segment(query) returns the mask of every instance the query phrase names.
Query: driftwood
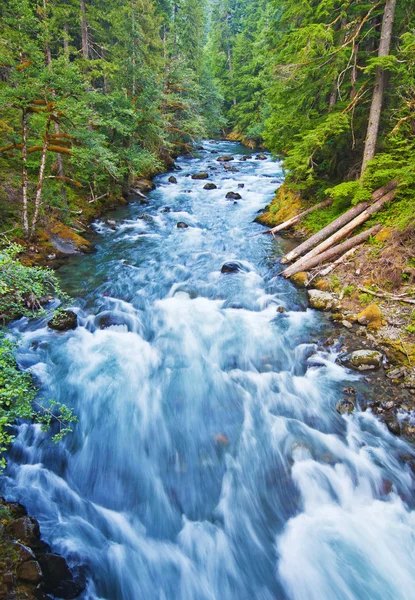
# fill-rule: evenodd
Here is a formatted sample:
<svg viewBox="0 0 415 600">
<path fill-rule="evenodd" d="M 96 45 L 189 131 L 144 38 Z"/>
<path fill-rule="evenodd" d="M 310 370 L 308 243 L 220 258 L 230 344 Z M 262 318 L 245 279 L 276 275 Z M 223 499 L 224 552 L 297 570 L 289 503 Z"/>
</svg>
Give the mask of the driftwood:
<svg viewBox="0 0 415 600">
<path fill-rule="evenodd" d="M 324 252 L 329 248 L 333 246 L 343 239 L 347 237 L 359 226 L 369 219 L 374 214 L 383 208 L 384 205 L 393 200 L 395 193 L 394 189 L 381 198 L 376 202 L 366 209 L 351 221 L 300 259 L 290 267 L 283 272 L 284 276 L 288 277 L 294 274 L 294 272 L 298 272 L 306 270 L 305 266 L 309 261 L 312 258 Z"/>
<path fill-rule="evenodd" d="M 305 216 L 321 208 L 324 208 L 330 206 L 333 200 L 329 199 L 325 201 L 313 206 L 299 214 L 276 226 L 269 230 L 261 233 L 266 234 L 274 234 L 290 227 L 301 220 Z"/>
<path fill-rule="evenodd" d="M 318 265 L 334 258 L 340 254 L 343 254 L 353 249 L 354 250 L 356 246 L 368 239 L 371 235 L 375 235 L 381 230 L 381 225 L 377 225 L 351 238 L 346 241 L 308 259 L 304 258 L 297 262 L 282 273 L 285 277 L 289 277 L 301 271 L 308 271 Z"/>
<path fill-rule="evenodd" d="M 367 209 L 373 203 L 375 203 L 391 191 L 396 189 L 397 185 L 397 181 L 391 181 L 388 184 L 377 190 L 372 194 L 372 203 L 368 202 L 360 203 L 350 209 L 331 223 L 291 251 L 281 259 L 282 265 L 293 261 L 310 250 L 351 221 Z"/>
<path fill-rule="evenodd" d="M 358 287 L 359 291 L 372 295 L 379 298 L 400 302 L 402 302 L 410 304 L 415 305 L 415 299 L 404 298 L 404 295 L 394 295 L 386 292 L 380 293 L 369 289 L 364 287 Z"/>
</svg>

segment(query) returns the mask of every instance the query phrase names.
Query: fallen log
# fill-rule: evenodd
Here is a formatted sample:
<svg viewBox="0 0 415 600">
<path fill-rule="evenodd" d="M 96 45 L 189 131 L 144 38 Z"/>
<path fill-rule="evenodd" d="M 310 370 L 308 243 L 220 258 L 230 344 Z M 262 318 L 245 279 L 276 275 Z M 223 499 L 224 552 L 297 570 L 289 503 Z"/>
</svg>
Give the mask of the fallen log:
<svg viewBox="0 0 415 600">
<path fill-rule="evenodd" d="M 410 304 L 415 305 L 415 299 L 411 299 L 403 297 L 400 295 L 393 295 L 386 292 L 382 293 L 376 292 L 367 288 L 363 287 L 358 287 L 359 291 L 372 295 L 376 297 L 384 299 L 398 302 L 402 302 Z"/>
<path fill-rule="evenodd" d="M 281 259 L 281 263 L 284 264 L 291 262 L 307 252 L 344 226 L 357 216 L 367 209 L 371 204 L 376 202 L 388 193 L 397 188 L 397 181 L 392 180 L 391 182 L 372 193 L 372 202 L 366 202 L 360 203 L 350 209 L 331 223 L 291 251 Z"/>
<path fill-rule="evenodd" d="M 384 205 L 393 200 L 396 191 L 392 190 L 366 209 L 351 221 L 327 239 L 322 242 L 307 254 L 294 263 L 292 266 L 287 268 L 283 273 L 285 277 L 290 277 L 295 272 L 306 270 L 303 265 L 312 258 L 322 253 L 349 235 L 355 229 L 369 219 L 374 214 L 383 208 Z"/>
<path fill-rule="evenodd" d="M 318 204 L 313 206 L 297 215 L 278 225 L 269 230 L 261 233 L 266 234 L 274 234 L 278 232 L 288 228 L 300 221 L 304 217 L 321 208 L 329 207 L 332 203 L 332 199 L 327 200 L 322 202 Z"/>
<path fill-rule="evenodd" d="M 338 266 L 342 264 L 362 246 L 360 245 L 356 245 L 347 251 L 334 261 L 328 265 L 324 268 L 320 270 L 316 268 L 315 272 L 313 273 L 313 277 L 308 281 L 307 287 L 315 278 L 320 277 L 325 277 L 335 270 Z"/>
<path fill-rule="evenodd" d="M 377 225 L 353 237 L 342 243 L 327 250 L 326 251 L 311 257 L 308 260 L 302 259 L 287 269 L 281 274 L 285 277 L 290 277 L 301 271 L 308 271 L 316 266 L 334 258 L 340 254 L 344 254 L 353 249 L 354 250 L 356 246 L 367 240 L 370 236 L 375 235 L 379 232 L 382 227 L 381 225 Z"/>
</svg>

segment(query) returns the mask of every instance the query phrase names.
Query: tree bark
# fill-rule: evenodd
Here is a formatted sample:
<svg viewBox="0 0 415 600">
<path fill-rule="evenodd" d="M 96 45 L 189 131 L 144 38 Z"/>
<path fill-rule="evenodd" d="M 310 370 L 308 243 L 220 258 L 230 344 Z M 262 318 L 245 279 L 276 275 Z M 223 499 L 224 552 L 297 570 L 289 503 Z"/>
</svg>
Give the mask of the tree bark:
<svg viewBox="0 0 415 600">
<path fill-rule="evenodd" d="M 358 204 L 336 219 L 331 223 L 291 251 L 281 259 L 282 264 L 285 264 L 294 260 L 318 244 L 345 225 L 370 206 L 370 202 L 364 202 Z M 375 191 L 372 195 L 372 201 L 376 202 L 378 200 L 388 192 L 394 190 L 397 186 L 397 181 L 392 181 Z"/>
<path fill-rule="evenodd" d="M 28 211 L 28 182 L 27 159 L 27 138 L 28 134 L 27 115 L 27 111 L 25 107 L 22 110 L 22 176 L 22 192 L 23 212 L 22 216 L 23 220 L 23 225 L 24 233 L 26 240 L 29 236 Z"/>
<path fill-rule="evenodd" d="M 263 232 L 265 234 L 273 234 L 288 228 L 298 222 L 304 217 L 309 214 L 321 208 L 324 208 L 332 204 L 332 199 L 327 200 L 322 202 L 314 206 L 313 206 L 299 214 L 267 231 Z"/>
<path fill-rule="evenodd" d="M 35 231 L 38 217 L 42 193 L 45 172 L 47 152 L 48 148 L 49 138 L 49 132 L 51 117 L 49 116 L 46 123 L 44 140 L 40 166 L 38 182 L 37 186 L 34 207 L 34 211 L 30 231 L 30 235 L 29 239 L 32 239 Z"/>
<path fill-rule="evenodd" d="M 368 239 L 372 235 L 376 235 L 382 227 L 381 225 L 377 225 L 361 233 L 334 247 L 327 250 L 316 256 L 312 257 L 308 260 L 303 259 L 298 268 L 296 263 L 290 267 L 290 274 L 283 273 L 284 277 L 292 276 L 301 271 L 307 271 L 321 264 L 334 258 L 339 255 L 349 251 Z"/>
<path fill-rule="evenodd" d="M 381 115 L 385 86 L 385 72 L 382 68 L 378 67 L 376 71 L 375 84 L 369 118 L 362 165 L 361 174 L 365 172 L 368 162 L 373 159 L 375 155 Z M 386 0 L 385 8 L 383 18 L 380 43 L 379 45 L 378 56 L 381 57 L 389 55 L 390 51 L 395 12 L 397 0 Z"/>
<path fill-rule="evenodd" d="M 86 16 L 86 7 L 85 0 L 80 0 L 81 22 L 82 47 L 83 56 L 87 61 L 89 58 L 89 54 L 88 33 L 88 28 Z"/>
<path fill-rule="evenodd" d="M 392 190 L 366 209 L 354 219 L 315 248 L 283 272 L 284 277 L 289 277 L 296 272 L 304 271 L 304 266 L 308 263 L 310 259 L 322 253 L 326 250 L 334 245 L 341 240 L 348 236 L 351 232 L 370 218 L 374 214 L 383 208 L 384 205 L 393 199 L 396 191 Z"/>
</svg>

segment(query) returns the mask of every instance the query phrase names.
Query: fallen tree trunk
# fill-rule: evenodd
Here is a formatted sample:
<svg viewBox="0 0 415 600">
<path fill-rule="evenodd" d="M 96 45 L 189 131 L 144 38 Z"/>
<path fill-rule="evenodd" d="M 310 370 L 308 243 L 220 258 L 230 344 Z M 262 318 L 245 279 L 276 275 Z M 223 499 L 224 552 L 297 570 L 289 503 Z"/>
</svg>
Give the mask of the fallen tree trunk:
<svg viewBox="0 0 415 600">
<path fill-rule="evenodd" d="M 282 273 L 285 277 L 289 277 L 301 271 L 308 271 L 318 265 L 334 258 L 340 254 L 346 253 L 369 238 L 372 235 L 376 235 L 382 227 L 381 225 L 377 225 L 365 231 L 332 248 L 313 256 L 306 260 L 305 258 L 297 262 Z"/>
<path fill-rule="evenodd" d="M 305 216 L 321 208 L 324 208 L 332 204 L 332 200 L 329 199 L 325 201 L 313 206 L 299 214 L 278 225 L 267 231 L 263 232 L 263 234 L 274 234 L 290 227 L 301 220 Z"/>
<path fill-rule="evenodd" d="M 313 276 L 312 281 L 317 277 L 324 277 L 328 275 L 340 265 L 342 264 L 362 246 L 360 244 L 353 247 L 347 251 L 334 261 L 321 270 L 317 270 Z"/>
<path fill-rule="evenodd" d="M 299 272 L 304 270 L 304 264 L 314 257 L 322 253 L 333 246 L 346 237 L 378 211 L 386 204 L 394 198 L 395 191 L 391 191 L 364 211 L 354 219 L 330 237 L 321 243 L 307 254 L 296 262 L 282 273 L 287 277 L 291 276 L 295 272 Z"/>
<path fill-rule="evenodd" d="M 282 265 L 293 261 L 310 250 L 318 244 L 340 229 L 372 205 L 370 202 L 364 202 L 358 204 L 336 219 L 331 223 L 291 251 L 281 259 Z M 372 202 L 376 203 L 380 199 L 388 193 L 397 188 L 397 182 L 393 180 L 386 185 L 372 193 Z"/>
</svg>

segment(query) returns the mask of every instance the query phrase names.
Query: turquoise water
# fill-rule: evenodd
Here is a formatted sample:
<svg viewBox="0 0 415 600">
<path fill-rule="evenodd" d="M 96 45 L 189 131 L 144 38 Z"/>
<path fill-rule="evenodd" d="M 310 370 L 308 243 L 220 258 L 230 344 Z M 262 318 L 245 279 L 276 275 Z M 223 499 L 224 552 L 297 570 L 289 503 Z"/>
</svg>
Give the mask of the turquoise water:
<svg viewBox="0 0 415 600">
<path fill-rule="evenodd" d="M 70 259 L 59 272 L 64 288 L 74 296 L 80 327 L 63 335 L 47 329 L 44 321 L 19 321 L 11 327 L 23 337 L 18 361 L 38 378 L 43 395 L 69 404 L 80 418 L 74 432 L 56 447 L 38 427 L 22 424 L 0 487 L 6 498 L 21 501 L 39 521 L 44 539 L 73 564 L 85 564 L 89 582 L 83 598 L 117 600 L 413 600 L 415 596 L 415 550 L 414 481 L 404 456 L 412 451 L 366 411 L 342 418 L 334 409 L 345 385 L 363 386 L 356 376 L 336 364 L 336 349 L 323 349 L 315 343 L 328 333 L 323 316 L 306 308 L 304 295 L 279 276 L 280 242 L 259 234 L 263 229 L 251 221 L 284 179 L 278 162 L 237 159 L 248 152 L 236 143 L 206 141 L 198 159 L 179 158 L 178 184 L 168 184 L 169 173 L 159 177 L 148 207 L 135 202 L 111 215 L 117 226 L 109 227 L 104 220 L 95 224 L 97 253 Z M 225 171 L 211 151 L 234 154 L 237 172 Z M 206 170 L 219 189 L 204 191 L 205 181 L 195 181 L 186 175 Z M 239 273 L 221 274 L 223 263 L 239 261 Z M 237 204 L 224 198 L 229 190 L 241 193 Z M 190 227 L 177 229 L 179 220 Z"/>
</svg>

